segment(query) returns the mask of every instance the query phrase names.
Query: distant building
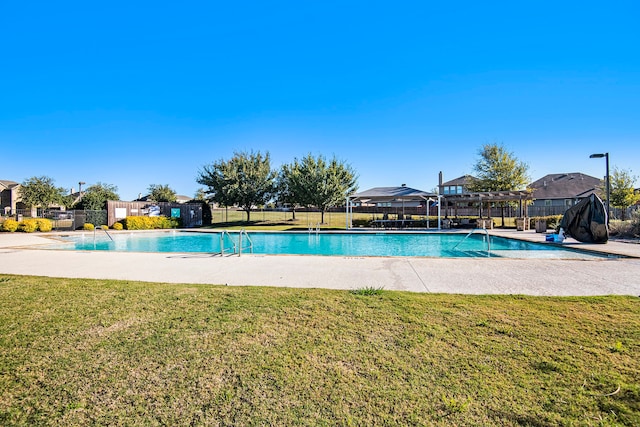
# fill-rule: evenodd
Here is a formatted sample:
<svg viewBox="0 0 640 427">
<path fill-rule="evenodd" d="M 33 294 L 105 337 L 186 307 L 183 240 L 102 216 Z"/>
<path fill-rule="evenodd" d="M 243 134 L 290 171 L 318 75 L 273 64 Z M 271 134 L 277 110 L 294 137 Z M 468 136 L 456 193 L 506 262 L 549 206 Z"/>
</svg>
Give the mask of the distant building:
<svg viewBox="0 0 640 427">
<path fill-rule="evenodd" d="M 549 174 L 531 183 L 530 187 L 533 191 L 534 202 L 529 206 L 529 216 L 536 216 L 557 215 L 561 214 L 584 198 L 596 193 L 604 184 L 602 179 L 597 178 L 577 172 L 572 173 L 567 173 Z"/>
<path fill-rule="evenodd" d="M 191 197 L 183 195 L 176 195 L 176 202 L 179 203 L 183 204 L 193 200 L 193 197 Z M 134 200 L 136 202 L 151 202 L 151 197 L 150 195 L 142 196 L 140 195 L 138 199 Z"/>
<path fill-rule="evenodd" d="M 449 195 L 453 195 L 464 194 L 469 192 L 468 187 L 476 178 L 470 175 L 465 175 L 449 181 L 439 183 L 439 194 L 445 196 Z"/>
<path fill-rule="evenodd" d="M 16 182 L 8 180 L 0 180 L 0 212 L 5 215 L 13 215 L 17 209 L 24 209 L 23 205 L 20 201 L 20 196 L 19 192 L 20 184 Z"/>
</svg>

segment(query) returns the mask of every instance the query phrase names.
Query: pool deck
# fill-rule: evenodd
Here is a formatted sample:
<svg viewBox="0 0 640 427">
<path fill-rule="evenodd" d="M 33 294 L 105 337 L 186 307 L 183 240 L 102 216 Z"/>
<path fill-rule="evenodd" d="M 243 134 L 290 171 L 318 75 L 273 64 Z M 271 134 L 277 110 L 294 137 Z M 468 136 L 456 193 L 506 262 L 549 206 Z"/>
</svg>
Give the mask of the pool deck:
<svg viewBox="0 0 640 427">
<path fill-rule="evenodd" d="M 356 289 L 366 287 L 382 287 L 387 290 L 440 293 L 481 294 L 519 294 L 549 296 L 626 295 L 640 296 L 640 244 L 613 241 L 598 245 L 581 243 L 568 238 L 562 246 L 626 256 L 630 258 L 587 260 L 573 260 L 477 258 L 452 259 L 448 258 L 416 258 L 297 256 L 280 255 L 274 256 L 257 255 L 227 256 L 204 254 L 149 253 L 44 250 L 37 247 L 51 242 L 48 238 L 37 234 L 14 233 L 0 233 L 0 274 L 11 274 L 56 277 L 129 280 L 153 282 L 210 284 L 236 286 L 272 286 L 300 288 Z M 543 243 L 546 236 L 533 231 L 491 230 L 492 235 L 508 237 Z"/>
</svg>

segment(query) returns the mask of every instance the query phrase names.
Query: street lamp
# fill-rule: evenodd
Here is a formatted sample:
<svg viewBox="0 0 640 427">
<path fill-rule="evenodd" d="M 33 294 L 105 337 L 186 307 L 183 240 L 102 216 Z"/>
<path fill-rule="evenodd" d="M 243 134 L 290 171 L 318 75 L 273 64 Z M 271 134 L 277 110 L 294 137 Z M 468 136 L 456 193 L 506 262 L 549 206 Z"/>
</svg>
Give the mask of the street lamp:
<svg viewBox="0 0 640 427">
<path fill-rule="evenodd" d="M 589 158 L 600 158 L 605 157 L 606 163 L 606 178 L 605 176 L 606 182 L 606 197 L 607 219 L 607 226 L 609 226 L 610 208 L 610 184 L 609 163 L 609 152 L 603 153 L 591 154 Z"/>
</svg>

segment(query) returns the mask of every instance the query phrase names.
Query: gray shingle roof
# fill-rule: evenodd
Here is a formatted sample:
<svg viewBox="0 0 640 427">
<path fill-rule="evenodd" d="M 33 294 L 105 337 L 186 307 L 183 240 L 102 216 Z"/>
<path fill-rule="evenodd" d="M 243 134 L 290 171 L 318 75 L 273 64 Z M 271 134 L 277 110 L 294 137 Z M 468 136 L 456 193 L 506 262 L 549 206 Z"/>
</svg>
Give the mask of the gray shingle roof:
<svg viewBox="0 0 640 427">
<path fill-rule="evenodd" d="M 550 174 L 543 177 L 532 183 L 530 186 L 533 190 L 533 197 L 536 199 L 569 199 L 586 197 L 593 193 L 603 185 L 603 180 L 591 176 L 575 172 L 577 173 L 568 173 Z"/>
<path fill-rule="evenodd" d="M 476 179 L 476 178 L 470 175 L 465 175 L 460 177 L 459 177 L 446 182 L 442 182 L 442 186 L 457 186 L 462 185 L 460 186 L 465 186 L 469 184 Z"/>
<path fill-rule="evenodd" d="M 0 184 L 6 188 L 10 188 L 19 185 L 18 183 L 13 181 L 7 180 L 0 180 Z"/>
</svg>

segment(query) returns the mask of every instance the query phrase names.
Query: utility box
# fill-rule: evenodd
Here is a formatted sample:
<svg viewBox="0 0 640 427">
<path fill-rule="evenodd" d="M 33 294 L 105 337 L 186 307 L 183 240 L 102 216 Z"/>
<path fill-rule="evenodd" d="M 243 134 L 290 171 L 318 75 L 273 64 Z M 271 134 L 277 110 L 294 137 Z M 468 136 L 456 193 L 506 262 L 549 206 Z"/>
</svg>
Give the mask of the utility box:
<svg viewBox="0 0 640 427">
<path fill-rule="evenodd" d="M 536 233 L 545 233 L 547 230 L 547 222 L 546 220 L 538 219 L 535 223 L 535 227 Z"/>
</svg>

